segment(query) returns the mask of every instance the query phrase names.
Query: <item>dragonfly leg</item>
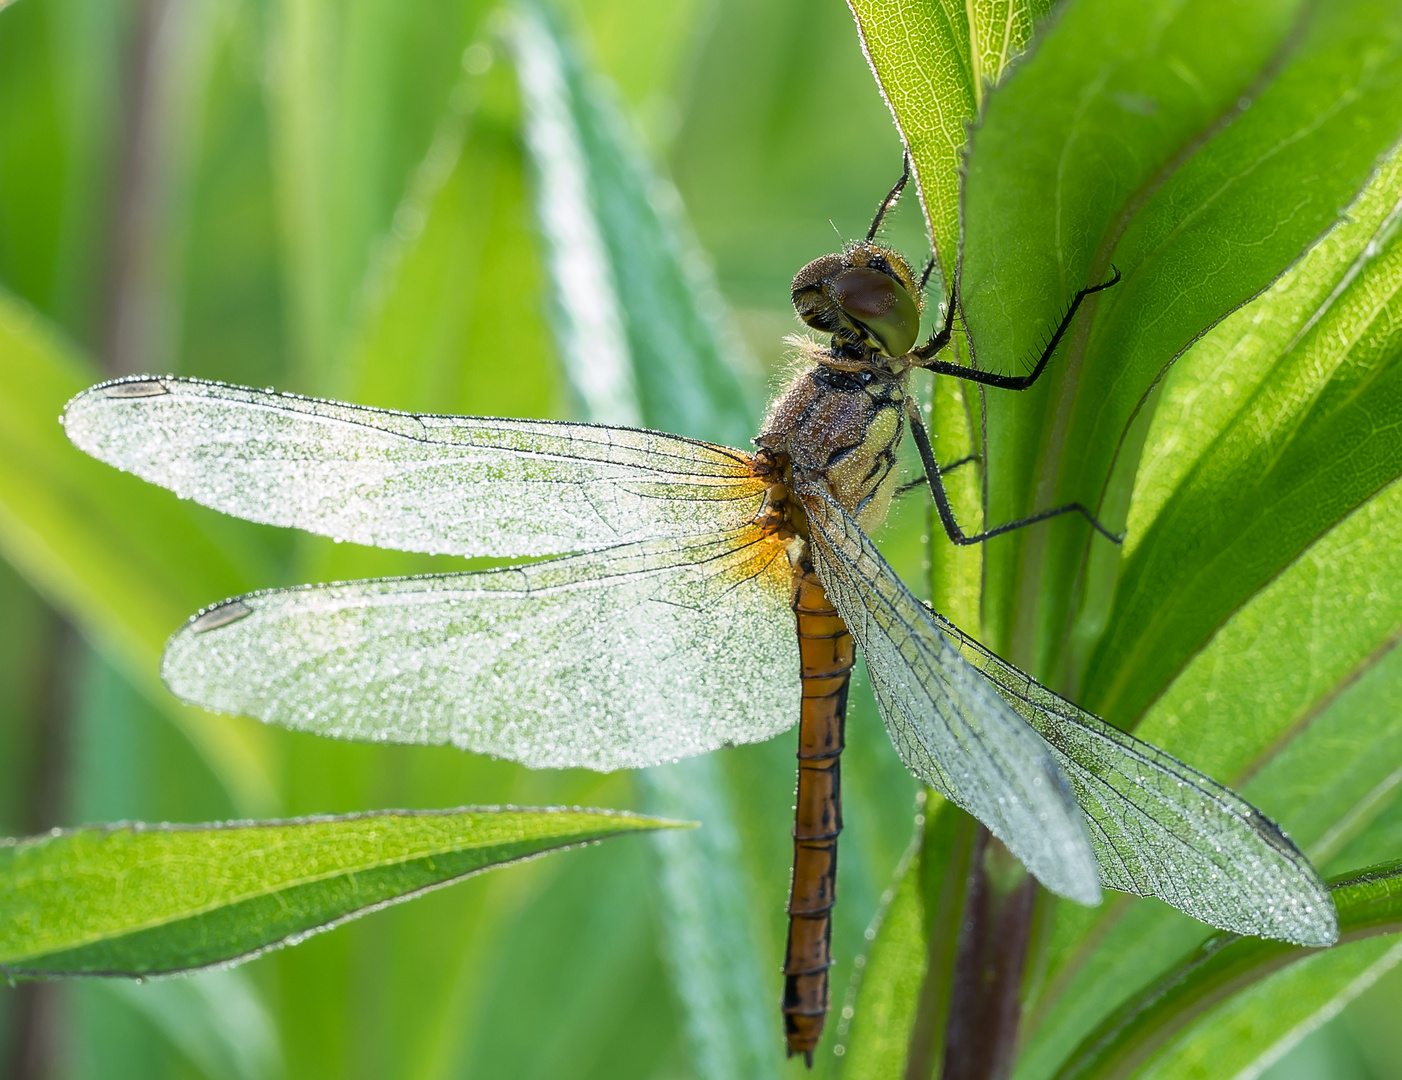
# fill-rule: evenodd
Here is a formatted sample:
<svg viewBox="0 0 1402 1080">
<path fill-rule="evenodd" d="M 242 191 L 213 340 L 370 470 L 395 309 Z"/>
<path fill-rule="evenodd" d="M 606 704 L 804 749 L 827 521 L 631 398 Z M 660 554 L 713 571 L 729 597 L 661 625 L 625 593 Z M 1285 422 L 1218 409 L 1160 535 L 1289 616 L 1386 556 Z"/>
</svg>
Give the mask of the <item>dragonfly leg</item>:
<svg viewBox="0 0 1402 1080">
<path fill-rule="evenodd" d="M 969 366 L 934 360 L 934 356 L 949 344 L 952 334 L 953 315 L 958 303 L 958 275 L 956 270 L 954 286 L 946 312 L 943 328 L 929 339 L 925 345 L 913 350 L 913 354 L 923 361 L 919 366 L 938 374 L 944 374 L 998 388 L 1022 391 L 1030 388 L 1042 374 L 1071 324 L 1082 302 L 1089 296 L 1112 287 L 1121 280 L 1120 271 L 1112 266 L 1112 277 L 1103 282 L 1081 289 L 1075 296 L 1031 372 L 1022 376 L 1011 376 L 983 370 L 975 366 Z M 973 356 L 973 343 L 971 338 L 966 337 L 971 357 Z"/>
<path fill-rule="evenodd" d="M 907 412 L 910 420 L 912 433 L 917 445 L 940 519 L 950 541 L 957 545 L 972 545 L 1018 529 L 1069 513 L 1079 513 L 1100 533 L 1115 544 L 1123 543 L 1124 533 L 1114 534 L 1102 524 L 1087 507 L 1077 501 L 1050 509 L 974 534 L 965 533 L 956 520 L 942 481 L 941 470 L 935 458 L 929 437 L 913 399 L 907 398 Z"/>
</svg>

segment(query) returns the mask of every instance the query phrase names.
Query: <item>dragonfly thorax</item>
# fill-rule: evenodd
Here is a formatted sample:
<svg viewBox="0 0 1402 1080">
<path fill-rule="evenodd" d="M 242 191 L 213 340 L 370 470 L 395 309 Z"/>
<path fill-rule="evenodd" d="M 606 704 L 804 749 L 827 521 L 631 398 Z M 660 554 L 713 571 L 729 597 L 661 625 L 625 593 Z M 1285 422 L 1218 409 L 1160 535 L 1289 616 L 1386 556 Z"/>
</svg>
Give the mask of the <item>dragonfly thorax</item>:
<svg viewBox="0 0 1402 1080">
<path fill-rule="evenodd" d="M 793 279 L 791 295 L 796 311 L 807 325 L 832 335 L 831 351 L 844 360 L 869 360 L 877 356 L 900 357 L 913 348 L 920 328 L 921 294 L 909 265 L 900 254 L 867 240 L 849 245 L 843 252 L 824 256 L 805 265 Z"/>
<path fill-rule="evenodd" d="M 819 483 L 869 532 L 884 522 L 896 485 L 896 451 L 905 431 L 905 377 L 880 363 L 850 371 L 848 363 L 833 367 L 821 361 L 827 351 L 814 351 L 815 363 L 799 371 L 788 387 L 774 399 L 756 444 L 778 462 L 790 487 L 798 480 Z M 796 532 L 803 533 L 801 522 L 795 522 Z"/>
</svg>

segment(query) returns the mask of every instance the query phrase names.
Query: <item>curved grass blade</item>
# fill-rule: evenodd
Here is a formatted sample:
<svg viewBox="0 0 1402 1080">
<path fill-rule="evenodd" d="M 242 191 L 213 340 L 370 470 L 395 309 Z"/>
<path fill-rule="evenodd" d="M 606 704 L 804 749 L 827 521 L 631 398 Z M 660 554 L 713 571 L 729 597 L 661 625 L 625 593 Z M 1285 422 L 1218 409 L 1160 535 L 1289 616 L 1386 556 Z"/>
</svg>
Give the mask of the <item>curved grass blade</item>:
<svg viewBox="0 0 1402 1080">
<path fill-rule="evenodd" d="M 1116 1080 L 1135 1074 L 1177 1035 L 1221 1003 L 1280 970 L 1315 955 L 1318 951 L 1265 940 L 1221 933 L 1208 941 L 1189 959 L 1122 1006 L 1082 1043 L 1057 1073 L 1057 1080 Z M 1339 917 L 1340 947 L 1374 937 L 1402 932 L 1402 863 L 1391 863 L 1343 876 L 1330 886 Z"/>
<path fill-rule="evenodd" d="M 739 353 L 717 289 L 687 232 L 675 191 L 647 162 L 599 74 L 591 70 L 552 14 L 534 3 L 516 7 L 510 39 L 520 82 L 526 151 L 534 167 L 537 217 L 552 285 L 551 310 L 563 366 L 588 419 L 641 425 L 744 446 L 755 432 L 756 410 L 737 374 Z M 764 961 L 777 970 L 779 958 L 755 926 L 753 913 L 771 894 L 744 869 L 758 862 L 723 761 L 697 758 L 644 773 L 638 783 L 649 810 L 700 820 L 703 827 L 695 836 L 659 838 L 663 943 L 677 997 L 684 1005 L 693 1066 L 705 1080 L 779 1075 L 772 1014 L 773 986 Z"/>
<path fill-rule="evenodd" d="M 205 717 L 174 702 L 155 678 L 160 651 L 171 628 L 211 596 L 242 592 L 273 575 L 273 562 L 255 529 L 184 504 L 132 477 L 120 476 L 75 450 L 54 421 L 63 404 L 96 376 L 50 326 L 26 306 L 0 291 L 0 503 L 0 553 L 122 667 L 127 676 L 174 721 L 201 753 L 244 813 L 269 812 L 278 802 L 268 746 L 256 728 L 223 718 Z"/>
<path fill-rule="evenodd" d="M 680 823 L 609 811 L 468 808 L 450 811 L 385 811 L 347 816 L 196 826 L 143 825 L 93 826 L 8 843 L 0 849 L 0 904 L 7 916 L 0 928 L 0 968 L 13 978 L 89 975 L 147 976 L 180 972 L 244 959 L 489 868 L 624 833 L 675 827 Z"/>
</svg>

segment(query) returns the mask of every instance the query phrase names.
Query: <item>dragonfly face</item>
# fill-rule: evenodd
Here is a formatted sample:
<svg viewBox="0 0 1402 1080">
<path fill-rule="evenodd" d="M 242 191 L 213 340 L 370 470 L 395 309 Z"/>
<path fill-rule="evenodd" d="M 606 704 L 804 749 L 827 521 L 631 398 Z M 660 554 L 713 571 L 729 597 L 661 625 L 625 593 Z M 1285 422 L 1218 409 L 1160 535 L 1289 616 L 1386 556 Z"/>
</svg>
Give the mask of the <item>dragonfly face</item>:
<svg viewBox="0 0 1402 1080">
<path fill-rule="evenodd" d="M 539 767 L 637 768 L 777 735 L 800 720 L 799 783 L 784 1009 L 789 1050 L 811 1056 L 827 1010 L 828 925 L 835 892 L 843 713 L 855 645 L 863 654 L 888 735 L 911 773 L 983 822 L 1054 893 L 1093 904 L 1104 887 L 1160 898 L 1217 927 L 1309 945 L 1330 945 L 1338 934 L 1329 893 L 1308 862 L 1271 822 L 1233 792 L 1045 689 L 928 609 L 896 576 L 867 535 L 885 519 L 897 479 L 895 451 L 908 426 L 921 436 L 906 384 L 916 365 L 967 378 L 973 370 L 926 363 L 941 339 L 915 350 L 921 295 L 905 260 L 868 241 L 809 264 L 793 282 L 796 310 L 832 341 L 807 346 L 809 364 L 772 405 L 755 454 L 655 432 L 593 425 L 398 413 L 196 380 L 142 376 L 94 386 L 71 401 L 62 420 L 73 443 L 92 455 L 206 505 L 248 519 L 396 549 L 466 555 L 563 556 L 503 570 L 317 585 L 252 593 L 198 612 L 168 643 L 161 674 L 177 697 L 209 708 L 334 737 L 453 745 Z"/>
<path fill-rule="evenodd" d="M 849 245 L 842 253 L 820 257 L 803 267 L 794 278 L 791 294 L 797 312 L 807 325 L 834 336 L 828 352 L 835 358 L 866 359 L 872 352 L 900 358 L 912 349 L 918 337 L 921 308 L 920 293 L 909 265 L 901 255 L 868 240 Z"/>
</svg>

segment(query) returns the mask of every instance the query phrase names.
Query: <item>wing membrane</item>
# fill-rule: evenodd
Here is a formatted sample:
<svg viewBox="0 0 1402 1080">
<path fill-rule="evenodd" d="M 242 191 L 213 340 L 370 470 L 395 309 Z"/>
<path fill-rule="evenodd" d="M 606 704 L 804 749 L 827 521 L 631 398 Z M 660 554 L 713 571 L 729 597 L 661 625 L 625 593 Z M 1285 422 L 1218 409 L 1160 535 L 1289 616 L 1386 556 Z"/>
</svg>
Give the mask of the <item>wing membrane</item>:
<svg viewBox="0 0 1402 1080">
<path fill-rule="evenodd" d="M 604 426 L 399 413 L 197 380 L 141 377 L 94 386 L 69 402 L 63 421 L 74 444 L 101 460 L 215 509 L 254 521 L 303 529 L 365 544 L 411 551 L 465 555 L 547 555 L 739 527 L 750 520 L 762 501 L 764 485 L 750 474 L 748 454 L 665 434 Z"/>
<path fill-rule="evenodd" d="M 1100 898 L 1095 861 L 1080 810 L 1050 748 L 972 667 L 895 574 L 849 515 L 816 485 L 801 485 L 798 489 L 808 515 L 815 569 L 825 590 L 862 649 L 881 712 L 891 738 L 908 769 L 983 822 L 1050 890 L 1087 904 Z"/>
<path fill-rule="evenodd" d="M 1335 912 L 1326 887 L 1310 863 L 1273 823 L 1240 796 L 1164 752 L 1108 724 L 1045 688 L 936 615 L 943 632 L 957 642 L 965 658 L 990 678 L 1006 699 L 1051 745 L 1089 819 L 1091 840 L 1099 861 L 1102 884 L 1140 896 L 1155 896 L 1195 917 L 1223 929 L 1311 946 L 1331 945 L 1338 937 Z"/>
<path fill-rule="evenodd" d="M 600 770 L 648 766 L 732 744 L 764 740 L 794 725 L 800 703 L 799 660 L 790 602 L 791 570 L 782 546 L 751 527 L 709 537 L 656 541 L 502 570 L 304 587 L 251 594 L 203 612 L 170 639 L 161 674 L 177 697 L 209 708 L 338 738 L 457 746 L 539 767 L 582 766 Z"/>
</svg>

